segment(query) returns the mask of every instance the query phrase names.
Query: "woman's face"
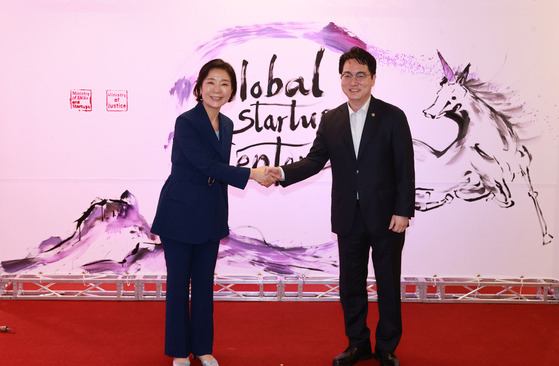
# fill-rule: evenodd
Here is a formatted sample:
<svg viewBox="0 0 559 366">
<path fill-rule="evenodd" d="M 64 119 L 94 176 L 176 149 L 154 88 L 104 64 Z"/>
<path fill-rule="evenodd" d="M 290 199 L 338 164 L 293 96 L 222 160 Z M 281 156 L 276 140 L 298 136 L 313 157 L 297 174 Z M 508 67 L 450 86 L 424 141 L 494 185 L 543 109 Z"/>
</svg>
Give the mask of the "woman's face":
<svg viewBox="0 0 559 366">
<path fill-rule="evenodd" d="M 200 90 L 202 98 L 203 105 L 207 108 L 220 110 L 223 105 L 229 101 L 232 92 L 231 79 L 227 71 L 215 68 L 210 70 L 203 82 Z"/>
</svg>

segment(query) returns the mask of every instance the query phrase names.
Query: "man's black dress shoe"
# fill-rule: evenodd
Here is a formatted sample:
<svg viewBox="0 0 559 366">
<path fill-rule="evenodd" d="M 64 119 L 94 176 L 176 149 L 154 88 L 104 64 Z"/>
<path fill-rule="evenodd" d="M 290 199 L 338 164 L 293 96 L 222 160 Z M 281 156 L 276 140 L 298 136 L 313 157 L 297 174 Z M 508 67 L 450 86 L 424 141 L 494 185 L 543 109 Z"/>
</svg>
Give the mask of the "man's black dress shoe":
<svg viewBox="0 0 559 366">
<path fill-rule="evenodd" d="M 381 366 L 400 366 L 399 360 L 397 358 L 393 353 L 375 350 L 375 352 L 373 356 L 375 359 L 379 361 Z"/>
<path fill-rule="evenodd" d="M 340 354 L 335 357 L 332 363 L 333 366 L 349 366 L 353 365 L 359 361 L 371 359 L 373 356 L 370 345 L 369 346 L 357 347 L 353 346 L 349 346 L 344 352 Z"/>
</svg>

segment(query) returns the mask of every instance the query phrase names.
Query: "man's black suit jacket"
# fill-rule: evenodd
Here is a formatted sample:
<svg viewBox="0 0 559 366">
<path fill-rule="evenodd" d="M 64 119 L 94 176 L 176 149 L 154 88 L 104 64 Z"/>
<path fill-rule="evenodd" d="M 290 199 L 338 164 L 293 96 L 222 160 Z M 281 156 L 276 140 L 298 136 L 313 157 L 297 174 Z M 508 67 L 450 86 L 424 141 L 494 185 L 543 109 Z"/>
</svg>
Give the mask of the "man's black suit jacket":
<svg viewBox="0 0 559 366">
<path fill-rule="evenodd" d="M 351 230 L 354 218 L 357 196 L 368 229 L 375 237 L 387 234 L 392 215 L 413 217 L 415 203 L 414 158 L 411 134 L 405 114 L 399 108 L 371 96 L 370 102 L 357 157 L 355 155 L 350 126 L 348 104 L 343 104 L 325 114 L 321 119 L 314 142 L 307 156 L 298 162 L 284 166 L 285 179 L 281 184 L 287 186 L 305 179 L 319 172 L 330 159 L 332 174 L 332 194 L 331 217 L 332 231 L 339 235 L 347 235 Z"/>
</svg>

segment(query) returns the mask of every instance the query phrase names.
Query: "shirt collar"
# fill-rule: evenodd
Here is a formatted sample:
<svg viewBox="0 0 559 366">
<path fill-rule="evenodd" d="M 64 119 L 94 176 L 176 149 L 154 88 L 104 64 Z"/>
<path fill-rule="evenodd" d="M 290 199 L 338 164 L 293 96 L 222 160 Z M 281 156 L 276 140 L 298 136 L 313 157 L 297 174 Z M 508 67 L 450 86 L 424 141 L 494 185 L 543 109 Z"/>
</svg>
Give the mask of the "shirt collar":
<svg viewBox="0 0 559 366">
<path fill-rule="evenodd" d="M 349 104 L 349 102 L 347 103 L 349 112 L 350 117 L 352 113 L 360 113 L 360 111 L 362 111 L 366 114 L 368 110 L 371 100 L 372 97 L 370 97 L 367 101 L 358 111 L 354 112 Z"/>
</svg>

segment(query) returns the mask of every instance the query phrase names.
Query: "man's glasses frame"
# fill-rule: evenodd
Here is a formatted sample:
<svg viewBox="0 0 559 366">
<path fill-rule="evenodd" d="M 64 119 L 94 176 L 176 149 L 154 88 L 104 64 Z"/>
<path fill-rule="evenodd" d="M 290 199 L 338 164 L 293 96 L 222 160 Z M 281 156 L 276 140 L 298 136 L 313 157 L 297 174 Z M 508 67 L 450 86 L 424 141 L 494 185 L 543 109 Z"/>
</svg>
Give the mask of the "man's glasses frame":
<svg viewBox="0 0 559 366">
<path fill-rule="evenodd" d="M 352 73 L 348 72 L 343 72 L 340 77 L 344 81 L 348 81 L 348 82 L 354 79 L 354 77 L 357 82 L 363 82 L 370 74 L 363 72 L 359 72 L 354 75 Z"/>
</svg>

